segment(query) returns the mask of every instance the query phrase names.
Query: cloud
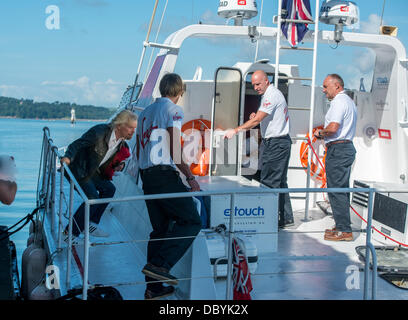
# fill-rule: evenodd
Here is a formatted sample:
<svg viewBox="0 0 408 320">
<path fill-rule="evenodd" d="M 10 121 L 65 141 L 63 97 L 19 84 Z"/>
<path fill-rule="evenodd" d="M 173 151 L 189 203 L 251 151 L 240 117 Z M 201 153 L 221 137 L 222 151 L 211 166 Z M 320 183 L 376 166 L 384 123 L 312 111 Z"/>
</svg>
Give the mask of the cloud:
<svg viewBox="0 0 408 320">
<path fill-rule="evenodd" d="M 367 91 L 371 90 L 372 81 L 374 68 L 375 64 L 375 54 L 372 49 L 364 48 L 359 48 L 352 51 L 352 63 L 348 64 L 340 64 L 336 66 L 337 72 L 344 75 L 346 87 L 349 89 L 355 89 L 359 90 L 360 88 L 361 79 L 363 79 L 364 86 Z"/>
<path fill-rule="evenodd" d="M 104 81 L 92 81 L 88 76 L 82 76 L 74 80 L 56 81 L 45 80 L 36 86 L 20 86 L 0 84 L 0 95 L 18 98 L 34 99 L 36 101 L 43 101 L 52 102 L 57 101 L 108 107 L 117 107 L 124 92 L 127 86 L 125 83 L 115 81 L 110 78 Z"/>
<path fill-rule="evenodd" d="M 381 24 L 381 17 L 375 14 L 371 14 L 368 19 L 368 21 L 361 21 L 360 24 L 360 32 L 364 33 L 377 34 L 379 33 L 379 29 Z"/>
<path fill-rule="evenodd" d="M 200 20 L 203 24 L 211 24 L 222 25 L 226 24 L 226 19 L 223 18 L 214 13 L 215 12 L 211 10 L 207 10 L 201 15 Z"/>
<path fill-rule="evenodd" d="M 339 73 L 343 72 L 346 74 L 345 79 L 347 88 L 359 90 L 361 81 L 362 78 L 366 91 L 372 90 L 371 89 L 376 56 L 374 50 L 367 48 L 356 48 L 352 50 L 352 62 L 349 64 L 341 64 L 337 65 L 337 70 Z M 381 17 L 375 14 L 371 14 L 366 21 L 360 21 L 360 28 L 359 33 L 378 34 L 381 23 Z M 385 24 L 384 20 L 382 24 Z"/>
<path fill-rule="evenodd" d="M 24 87 L 21 87 L 13 85 L 0 84 L 0 94 L 1 96 L 16 97 L 22 97 L 24 93 L 25 90 Z"/>
</svg>

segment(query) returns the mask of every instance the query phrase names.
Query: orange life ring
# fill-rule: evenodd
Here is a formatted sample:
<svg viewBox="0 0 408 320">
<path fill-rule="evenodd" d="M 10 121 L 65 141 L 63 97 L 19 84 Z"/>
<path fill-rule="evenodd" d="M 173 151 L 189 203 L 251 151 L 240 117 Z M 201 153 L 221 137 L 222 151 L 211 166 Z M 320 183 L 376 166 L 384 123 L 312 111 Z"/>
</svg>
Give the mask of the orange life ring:
<svg viewBox="0 0 408 320">
<path fill-rule="evenodd" d="M 320 162 L 319 159 L 316 159 L 316 154 L 312 154 L 311 160 L 310 171 L 311 177 L 316 181 L 321 181 L 323 188 L 326 184 L 326 176 L 325 167 L 322 168 L 322 165 L 325 166 L 325 162 L 326 152 L 325 152 L 323 157 Z M 300 149 L 300 161 L 303 168 L 307 171 L 308 162 L 308 158 L 309 142 L 302 142 Z M 313 136 L 310 140 L 313 148 L 315 151 L 320 144 L 324 143 L 322 139 L 317 139 L 314 135 L 315 132 L 320 129 L 323 129 L 323 126 L 320 126 L 313 128 Z M 309 141 L 309 134 L 306 135 Z"/>
<path fill-rule="evenodd" d="M 204 176 L 208 174 L 209 170 L 209 162 L 210 150 L 205 147 L 204 134 L 206 129 L 211 129 L 211 123 L 209 120 L 201 119 L 194 119 L 187 122 L 182 126 L 181 130 L 182 134 L 181 141 L 182 147 L 184 144 L 184 140 L 185 136 L 191 134 L 193 130 L 198 130 L 201 134 L 201 155 L 200 152 L 196 163 L 191 163 L 190 168 L 192 175 Z"/>
</svg>

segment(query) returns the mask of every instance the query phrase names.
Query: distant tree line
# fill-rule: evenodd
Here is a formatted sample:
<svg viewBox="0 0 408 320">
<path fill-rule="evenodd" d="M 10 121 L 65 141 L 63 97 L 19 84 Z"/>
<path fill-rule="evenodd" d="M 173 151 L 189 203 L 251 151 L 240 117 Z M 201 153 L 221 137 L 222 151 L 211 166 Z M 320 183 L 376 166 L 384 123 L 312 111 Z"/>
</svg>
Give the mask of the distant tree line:
<svg viewBox="0 0 408 320">
<path fill-rule="evenodd" d="M 18 99 L 0 96 L 0 117 L 10 117 L 34 119 L 56 119 L 71 118 L 71 109 L 74 108 L 75 110 L 76 119 L 107 119 L 114 113 L 115 109 L 110 109 L 103 107 L 98 107 L 90 105 L 78 105 L 74 103 L 62 102 L 57 101 L 52 103 L 42 102 L 35 102 L 29 99 Z"/>
</svg>

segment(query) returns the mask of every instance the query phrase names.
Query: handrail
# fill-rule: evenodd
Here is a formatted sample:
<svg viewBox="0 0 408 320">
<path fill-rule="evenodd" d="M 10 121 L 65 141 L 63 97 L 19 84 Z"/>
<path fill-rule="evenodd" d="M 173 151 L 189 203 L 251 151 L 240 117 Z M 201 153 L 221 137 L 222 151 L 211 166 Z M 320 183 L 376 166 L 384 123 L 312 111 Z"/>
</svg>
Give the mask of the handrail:
<svg viewBox="0 0 408 320">
<path fill-rule="evenodd" d="M 85 227 L 84 231 L 85 237 L 84 261 L 86 262 L 86 266 L 84 274 L 83 299 L 87 300 L 88 283 L 87 279 L 88 275 L 89 247 L 89 200 L 69 168 L 65 163 L 62 163 L 61 168 L 61 176 L 60 183 L 63 184 L 63 177 L 65 172 L 70 179 L 70 194 L 68 235 L 67 266 L 67 277 L 66 282 L 68 287 L 70 283 L 71 262 L 72 240 L 72 213 L 74 193 L 74 186 L 85 204 Z M 44 187 L 45 181 L 48 181 L 47 186 L 47 193 L 45 211 L 47 214 L 50 200 L 48 195 L 49 191 L 49 182 L 50 168 L 53 169 L 52 176 L 55 177 L 56 173 L 56 158 L 60 160 L 62 156 L 50 137 L 50 131 L 46 126 L 43 130 L 44 134 L 43 144 L 46 143 L 45 148 L 43 147 L 44 156 L 43 177 L 43 182 L 42 189 L 44 193 Z M 58 246 L 59 251 L 61 248 L 61 226 L 60 224 L 62 220 L 62 210 L 59 211 Z M 55 196 L 55 187 L 56 179 L 53 178 L 51 182 L 53 197 Z M 52 230 L 54 226 L 54 212 L 52 209 L 51 226 Z M 60 196 L 59 208 L 62 208 L 62 197 Z M 62 192 L 62 185 L 60 185 L 60 192 Z M 51 167 L 47 169 L 47 163 Z M 47 160 L 49 156 L 52 160 Z"/>
<path fill-rule="evenodd" d="M 370 264 L 369 262 L 370 256 L 368 248 L 371 252 L 373 257 L 373 271 L 372 278 L 373 276 L 372 291 L 372 298 L 374 301 L 376 294 L 376 289 L 377 281 L 376 283 L 377 264 L 376 253 L 374 248 L 371 242 L 371 227 L 372 223 L 373 201 L 373 193 L 374 192 L 370 191 L 368 201 L 368 213 L 369 211 L 367 222 L 366 243 L 365 263 L 364 280 L 364 299 L 367 299 L 368 293 L 368 272 Z"/>
<path fill-rule="evenodd" d="M 138 195 L 119 198 L 88 199 L 77 181 L 67 165 L 64 162 L 61 167 L 61 174 L 60 183 L 63 184 L 63 178 L 66 173 L 70 179 L 69 218 L 69 240 L 67 254 L 67 288 L 70 284 L 70 279 L 72 240 L 72 213 L 74 193 L 74 186 L 84 202 L 85 207 L 84 250 L 84 266 L 82 299 L 87 300 L 87 291 L 92 286 L 88 283 L 89 269 L 89 250 L 90 246 L 89 235 L 89 226 L 90 206 L 105 203 L 124 202 L 146 200 L 178 198 L 199 196 L 222 195 L 231 195 L 230 210 L 234 208 L 236 195 L 249 194 L 268 194 L 316 192 L 331 192 L 335 193 L 354 192 L 364 192 L 369 194 L 368 211 L 368 217 L 366 230 L 366 257 L 364 273 L 364 299 L 368 299 L 368 292 L 369 254 L 369 250 L 373 258 L 372 291 L 371 299 L 376 299 L 377 279 L 377 259 L 375 249 L 371 242 L 371 236 L 373 203 L 373 193 L 378 191 L 374 188 L 297 188 L 271 189 L 267 188 L 254 190 L 229 189 L 221 191 L 209 191 Z M 226 295 L 227 299 L 231 299 L 232 275 L 232 238 L 234 233 L 234 215 L 231 213 L 230 218 L 228 232 L 228 250 L 227 255 L 228 259 L 227 270 L 227 290 Z M 43 149 L 43 153 L 48 155 L 50 151 L 55 157 L 49 157 L 54 160 L 63 158 L 60 153 L 49 136 L 49 131 L 44 130 L 44 136 L 47 138 L 42 142 L 47 144 Z M 56 173 L 56 161 L 45 161 L 43 168 L 43 181 L 48 181 L 51 185 L 51 189 L 55 191 L 56 178 L 50 179 L 44 175 Z M 59 232 L 58 245 L 60 250 L 61 241 L 60 237 L 62 207 L 61 203 L 62 199 L 60 195 L 59 216 Z M 60 194 L 63 193 L 62 185 L 60 185 Z M 49 171 L 51 167 L 55 170 L 53 172 Z M 55 211 L 50 211 L 53 216 Z M 47 186 L 47 193 L 49 190 L 49 186 Z M 46 203 L 46 208 L 48 207 L 48 203 Z"/>
<path fill-rule="evenodd" d="M 201 196 L 221 195 L 240 194 L 250 194 L 287 193 L 303 193 L 307 191 L 310 192 L 342 193 L 355 192 L 364 192 L 369 193 L 370 191 L 375 192 L 374 188 L 302 188 L 283 188 L 271 189 L 273 188 L 266 189 L 264 190 L 259 190 L 253 191 L 237 189 L 226 189 L 222 191 L 209 191 L 187 192 L 174 193 L 156 194 L 142 195 L 130 196 L 119 198 L 109 198 L 93 199 L 89 199 L 89 202 L 91 205 L 115 202 L 122 202 L 144 200 L 166 199 L 175 198 L 179 198 Z"/>
</svg>

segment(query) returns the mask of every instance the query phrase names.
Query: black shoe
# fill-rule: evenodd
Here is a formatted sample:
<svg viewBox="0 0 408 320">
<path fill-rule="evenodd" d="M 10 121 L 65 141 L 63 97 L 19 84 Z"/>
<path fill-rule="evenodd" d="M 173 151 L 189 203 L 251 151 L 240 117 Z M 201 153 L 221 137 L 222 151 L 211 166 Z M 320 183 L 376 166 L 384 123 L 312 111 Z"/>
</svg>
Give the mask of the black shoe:
<svg viewBox="0 0 408 320">
<path fill-rule="evenodd" d="M 154 300 L 163 298 L 171 295 L 174 293 L 175 289 L 173 286 L 163 286 L 160 290 L 156 291 L 151 290 L 147 289 L 146 290 L 144 295 L 144 299 L 147 300 Z"/>
<path fill-rule="evenodd" d="M 288 221 L 282 224 L 280 222 L 278 227 L 281 228 L 283 228 L 290 227 L 295 225 L 293 220 L 289 220 L 291 221 Z"/>
<path fill-rule="evenodd" d="M 178 281 L 176 277 L 172 276 L 166 268 L 160 267 L 155 266 L 150 263 L 149 263 L 147 264 L 146 264 L 142 271 L 145 275 L 152 278 L 156 280 L 161 280 L 165 282 L 173 285 L 177 285 Z"/>
</svg>

